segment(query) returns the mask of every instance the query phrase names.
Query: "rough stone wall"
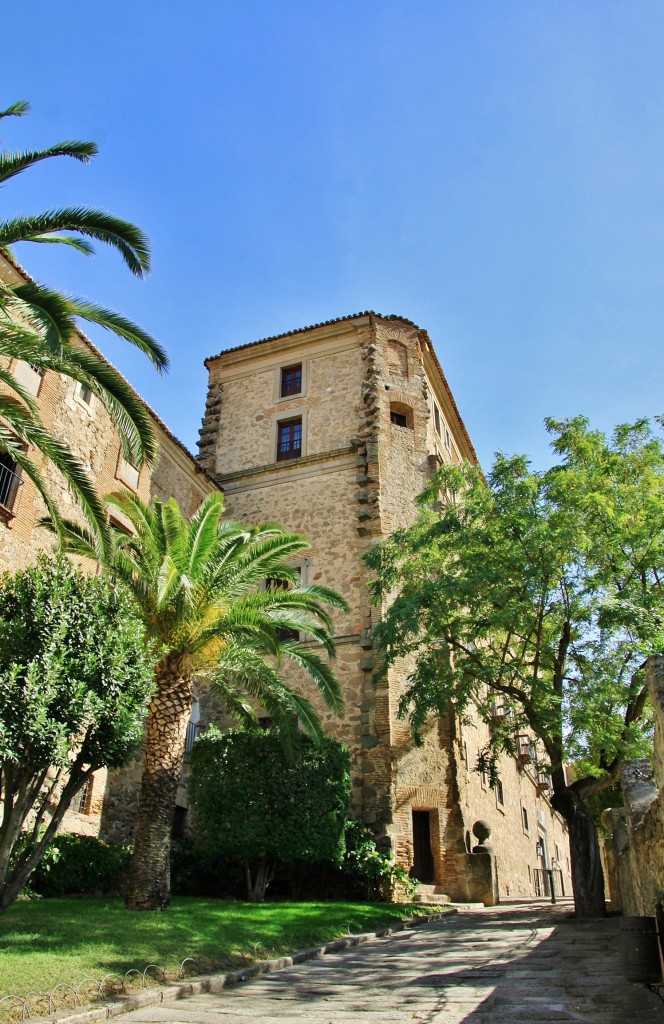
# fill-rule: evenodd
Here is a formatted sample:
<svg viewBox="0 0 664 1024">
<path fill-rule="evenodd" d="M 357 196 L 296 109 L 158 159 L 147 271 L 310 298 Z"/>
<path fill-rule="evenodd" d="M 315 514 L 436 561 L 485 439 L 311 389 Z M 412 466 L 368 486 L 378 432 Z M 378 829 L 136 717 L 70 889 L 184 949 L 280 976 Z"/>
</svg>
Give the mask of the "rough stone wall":
<svg viewBox="0 0 664 1024">
<path fill-rule="evenodd" d="M 622 767 L 621 778 L 625 807 L 604 814 L 603 822 L 611 827 L 612 837 L 606 842 L 610 849 L 607 860 L 612 870 L 607 881 L 617 887 L 617 893 L 610 890 L 608 894 L 613 905 L 621 905 L 624 915 L 654 916 L 656 894 L 664 892 L 664 655 L 649 657 L 647 665 L 647 682 L 655 723 L 654 746 L 654 769 L 647 760 L 628 761 Z"/>
<path fill-rule="evenodd" d="M 503 801 L 501 805 L 498 790 L 490 788 L 489 782 L 475 770 L 479 753 L 488 740 L 488 725 L 478 720 L 457 728 L 457 750 L 458 778 L 465 843 L 466 848 L 476 820 L 485 820 L 491 827 L 490 845 L 495 853 L 500 897 L 514 896 L 532 897 L 535 893 L 534 883 L 535 871 L 543 866 L 536 852 L 537 843 L 543 837 L 547 849 L 549 864 L 555 858 L 562 873 L 564 896 L 572 894 L 568 834 L 564 821 L 551 807 L 548 790 L 538 786 L 534 770 L 531 764 L 518 765 L 514 759 L 503 755 L 498 765 Z M 527 817 L 527 827 L 523 815 L 523 808 Z"/>
<path fill-rule="evenodd" d="M 330 350 L 317 351 L 303 345 L 286 354 L 274 353 L 269 367 L 253 375 L 253 358 L 246 358 L 244 365 L 224 374 L 223 368 L 211 368 L 213 386 L 222 389 L 221 424 L 217 448 L 224 472 L 217 476 L 224 490 L 226 513 L 245 522 L 276 521 L 307 536 L 310 546 L 301 562 L 302 582 L 319 584 L 337 589 L 349 604 L 349 613 L 333 613 L 337 654 L 335 668 L 345 700 L 345 715 L 341 721 L 334 719 L 305 675 L 291 667 L 287 678 L 312 700 L 331 734 L 347 745 L 351 755 L 352 807 L 356 813 L 371 816 L 372 782 L 366 784 L 361 762 L 374 741 L 374 688 L 370 683 L 374 662 L 366 652 L 370 622 L 366 618 L 368 605 L 361 557 L 364 543 L 359 534 L 358 504 L 359 476 L 365 476 L 364 464 L 359 466 L 362 368 L 357 333 L 353 331 L 334 338 Z M 280 464 L 275 461 L 274 436 L 263 424 L 272 422 L 274 415 L 287 416 L 292 407 L 306 410 L 304 458 Z M 275 402 L 275 383 L 280 367 L 300 361 L 306 366 L 306 392 L 284 402 Z M 233 449 L 226 453 L 226 439 Z"/>
<path fill-rule="evenodd" d="M 533 895 L 527 867 L 534 858 L 539 816 L 548 830 L 552 857 L 558 844 L 562 869 L 569 851 L 563 828 L 531 780 L 512 764 L 504 769 L 505 808 L 497 808 L 494 792 L 487 793 L 465 765 L 454 721 L 440 720 L 424 731 L 422 747 L 414 746 L 409 726 L 398 717 L 398 703 L 410 670 L 407 664 L 392 666 L 384 679 L 375 683 L 380 668 L 370 633 L 379 611 L 371 607 L 362 555 L 377 540 L 416 517 L 414 499 L 439 461 L 457 461 L 469 447 L 423 332 L 410 323 L 372 316 L 228 353 L 209 361 L 210 383 L 200 445 L 202 463 L 214 471 L 225 492 L 228 514 L 252 523 L 270 517 L 311 537 L 308 577 L 340 590 L 352 605 L 349 619 L 335 622 L 339 652 L 337 670 L 347 702 L 343 722 L 326 719 L 328 729 L 350 747 L 353 769 L 353 811 L 374 828 L 384 849 L 392 849 L 405 867 L 413 865 L 413 810 L 429 811 L 435 881 L 453 895 L 465 897 L 466 833 L 480 816 L 493 826 L 492 843 L 504 878 L 501 893 Z M 274 420 L 290 413 L 302 416 L 306 443 L 302 459 L 276 465 Z M 282 402 L 278 401 L 278 369 L 302 361 L 306 379 L 302 394 Z M 528 806 L 531 835 L 522 834 L 521 803 Z M 311 694 L 305 680 L 295 672 L 290 677 Z M 406 419 L 406 427 L 391 421 L 391 411 Z"/>
<path fill-rule="evenodd" d="M 201 436 L 201 462 L 223 476 L 275 463 L 276 437 L 275 421 L 305 414 L 304 435 L 304 454 L 310 456 L 348 447 L 359 420 L 361 397 L 358 389 L 359 355 L 355 332 L 331 339 L 329 351 L 315 352 L 303 342 L 284 353 L 277 351 L 258 355 L 253 359 L 238 360 L 235 365 L 221 367 L 217 361 L 210 366 L 209 392 Z M 279 396 L 279 372 L 284 365 L 303 363 L 303 391 L 286 399 Z"/>
</svg>

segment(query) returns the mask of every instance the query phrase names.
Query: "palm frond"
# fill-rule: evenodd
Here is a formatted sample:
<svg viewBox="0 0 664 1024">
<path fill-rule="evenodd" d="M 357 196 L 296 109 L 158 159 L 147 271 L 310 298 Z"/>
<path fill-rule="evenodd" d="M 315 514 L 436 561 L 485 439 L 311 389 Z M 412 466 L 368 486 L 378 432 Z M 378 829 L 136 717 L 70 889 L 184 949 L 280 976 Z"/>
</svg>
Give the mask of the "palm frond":
<svg viewBox="0 0 664 1024">
<path fill-rule="evenodd" d="M 22 117 L 30 111 L 30 105 L 27 100 L 20 99 L 4 110 L 0 112 L 0 119 L 1 119 L 11 116 Z"/>
<path fill-rule="evenodd" d="M 100 561 L 108 549 L 110 538 L 103 508 L 92 483 L 81 463 L 65 445 L 51 435 L 29 410 L 11 396 L 0 394 L 0 419 L 5 423 L 1 445 L 12 454 L 12 458 L 25 469 L 26 460 L 31 461 L 26 454 L 17 459 L 17 441 L 34 447 L 59 470 L 76 495 L 95 538 L 97 557 Z M 6 439 L 7 433 L 13 433 L 15 437 L 10 449 Z M 46 504 L 52 516 L 53 503 L 50 498 Z"/>
<path fill-rule="evenodd" d="M 3 111 L 0 111 L 0 121 L 4 118 L 22 118 L 30 112 L 30 104 L 27 99 L 18 99 Z"/>
<path fill-rule="evenodd" d="M 44 150 L 20 153 L 8 153 L 0 154 L 0 182 L 4 182 L 37 163 L 57 156 L 69 156 L 83 163 L 87 163 L 99 152 L 96 143 L 66 140 Z"/>
<path fill-rule="evenodd" d="M 168 369 L 169 361 L 167 354 L 163 346 L 138 326 L 118 313 L 85 300 L 68 297 L 71 309 L 72 315 L 98 325 L 124 339 L 144 353 L 160 373 Z"/>
<path fill-rule="evenodd" d="M 35 215 L 20 216 L 0 223 L 0 246 L 5 247 L 23 241 L 30 241 L 35 237 L 66 231 L 71 231 L 100 241 L 117 250 L 132 273 L 142 278 L 150 269 L 150 255 L 149 242 L 143 232 L 134 225 L 103 211 L 84 207 L 66 207 Z"/>
<path fill-rule="evenodd" d="M 39 470 L 30 458 L 21 444 L 17 442 L 15 433 L 0 422 L 0 450 L 7 452 L 16 464 L 31 481 L 42 498 L 45 504 L 50 518 L 39 523 L 42 527 L 47 523 L 49 527 L 58 537 L 62 537 L 62 523 L 58 510 L 51 497 L 47 486 Z"/>
<path fill-rule="evenodd" d="M 337 715 L 342 715 L 344 710 L 344 703 L 338 681 L 331 669 L 320 657 L 297 641 L 283 641 L 280 645 L 280 654 L 285 655 L 306 671 L 309 676 L 313 679 L 327 706 Z"/>
<path fill-rule="evenodd" d="M 95 250 L 91 243 L 85 239 L 70 235 L 53 235 L 51 236 L 36 236 L 31 238 L 31 243 L 52 244 L 62 244 L 70 247 L 87 256 L 93 255 Z"/>
</svg>

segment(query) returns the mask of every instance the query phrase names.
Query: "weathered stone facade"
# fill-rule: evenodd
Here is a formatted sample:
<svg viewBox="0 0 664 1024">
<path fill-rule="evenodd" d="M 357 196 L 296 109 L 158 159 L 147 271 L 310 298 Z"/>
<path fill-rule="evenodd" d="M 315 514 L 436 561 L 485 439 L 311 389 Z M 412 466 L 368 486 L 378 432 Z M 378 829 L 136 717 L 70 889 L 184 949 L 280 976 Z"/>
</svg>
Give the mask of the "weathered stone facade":
<svg viewBox="0 0 664 1024">
<path fill-rule="evenodd" d="M 605 875 L 607 894 L 612 909 L 621 910 L 625 915 L 642 916 L 654 916 L 656 900 L 664 901 L 664 654 L 648 658 L 646 674 L 650 701 L 655 720 L 654 749 L 654 767 L 646 760 L 627 761 L 621 768 L 621 780 L 625 807 L 604 812 L 602 819 L 610 834 L 603 844 Z"/>
<path fill-rule="evenodd" d="M 384 849 L 393 849 L 400 863 L 427 876 L 425 880 L 454 897 L 471 898 L 472 826 L 479 818 L 489 822 L 497 872 L 497 894 L 517 896 L 536 893 L 537 872 L 557 861 L 564 890 L 570 892 L 567 832 L 529 766 L 506 759 L 501 771 L 503 803 L 472 769 L 484 738 L 480 721 L 462 729 L 452 720 L 433 721 L 416 748 L 408 726 L 396 714 L 408 666 L 392 666 L 383 681 L 375 683 L 377 660 L 370 633 L 379 611 L 370 604 L 363 554 L 379 539 L 415 519 L 414 500 L 438 462 L 477 459 L 427 334 L 408 320 L 365 313 L 230 350 L 208 360 L 209 388 L 200 444 L 200 460 L 224 490 L 229 515 L 248 522 L 275 520 L 308 536 L 312 545 L 301 570 L 304 582 L 318 582 L 339 590 L 350 604 L 349 615 L 336 614 L 337 670 L 347 706 L 341 722 L 324 713 L 316 694 L 308 692 L 323 714 L 328 729 L 350 748 L 353 777 L 352 812 L 374 828 Z M 277 446 L 293 422 L 302 434 L 297 456 L 278 460 Z M 282 371 L 296 369 L 299 387 L 284 394 Z"/>
</svg>

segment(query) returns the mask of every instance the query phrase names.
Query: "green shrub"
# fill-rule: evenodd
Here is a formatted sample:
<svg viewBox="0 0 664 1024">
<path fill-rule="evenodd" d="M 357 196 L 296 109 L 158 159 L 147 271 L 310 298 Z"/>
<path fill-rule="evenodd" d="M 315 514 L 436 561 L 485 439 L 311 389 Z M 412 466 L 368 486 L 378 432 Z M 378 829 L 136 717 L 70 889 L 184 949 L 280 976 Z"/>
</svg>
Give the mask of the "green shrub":
<svg viewBox="0 0 664 1024">
<path fill-rule="evenodd" d="M 297 736 L 293 761 L 287 761 L 278 737 L 272 733 L 254 730 L 222 733 L 212 728 L 194 743 L 191 758 L 190 792 L 192 815 L 192 841 L 199 854 L 212 866 L 228 859 L 245 867 L 250 900 L 261 900 L 279 865 L 299 860 L 311 863 L 340 860 L 343 853 L 343 826 L 349 799 L 349 757 L 345 748 L 328 736 L 316 745 L 304 735 Z"/>
<path fill-rule="evenodd" d="M 370 829 L 357 820 L 347 820 L 345 826 L 345 853 L 340 869 L 342 874 L 360 885 L 367 899 L 383 899 L 388 897 L 395 889 L 408 898 L 413 897 L 418 885 L 410 877 L 404 868 L 396 865 L 391 855 L 381 852 L 377 847 L 375 839 Z"/>
<path fill-rule="evenodd" d="M 31 876 L 30 889 L 37 894 L 45 896 L 58 896 L 76 894 L 88 894 L 100 891 L 104 894 L 122 892 L 131 855 L 131 847 L 106 843 L 98 838 L 69 834 L 58 835 L 47 849 L 43 859 Z"/>
</svg>

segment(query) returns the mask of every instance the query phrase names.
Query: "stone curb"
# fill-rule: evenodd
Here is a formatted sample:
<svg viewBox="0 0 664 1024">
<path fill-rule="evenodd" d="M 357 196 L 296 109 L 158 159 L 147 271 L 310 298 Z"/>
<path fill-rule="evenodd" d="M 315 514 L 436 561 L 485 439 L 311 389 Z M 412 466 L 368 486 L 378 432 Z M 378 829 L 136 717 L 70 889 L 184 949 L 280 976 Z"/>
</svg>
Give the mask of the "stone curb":
<svg viewBox="0 0 664 1024">
<path fill-rule="evenodd" d="M 411 918 L 379 930 L 336 939 L 321 945 L 297 951 L 288 956 L 261 961 L 243 969 L 223 974 L 214 974 L 171 983 L 148 990 L 142 990 L 133 994 L 117 996 L 110 1002 L 98 1004 L 91 1009 L 72 1012 L 66 1011 L 46 1017 L 29 1017 L 32 1023 L 46 1022 L 53 1024 L 93 1024 L 98 1021 L 107 1020 L 140 1008 L 169 1003 L 196 995 L 221 992 L 225 988 L 241 984 L 263 974 L 276 972 L 297 964 L 320 958 L 327 954 L 338 952 L 421 926 L 439 921 L 458 913 L 458 908 L 451 908 L 443 912 Z"/>
</svg>

